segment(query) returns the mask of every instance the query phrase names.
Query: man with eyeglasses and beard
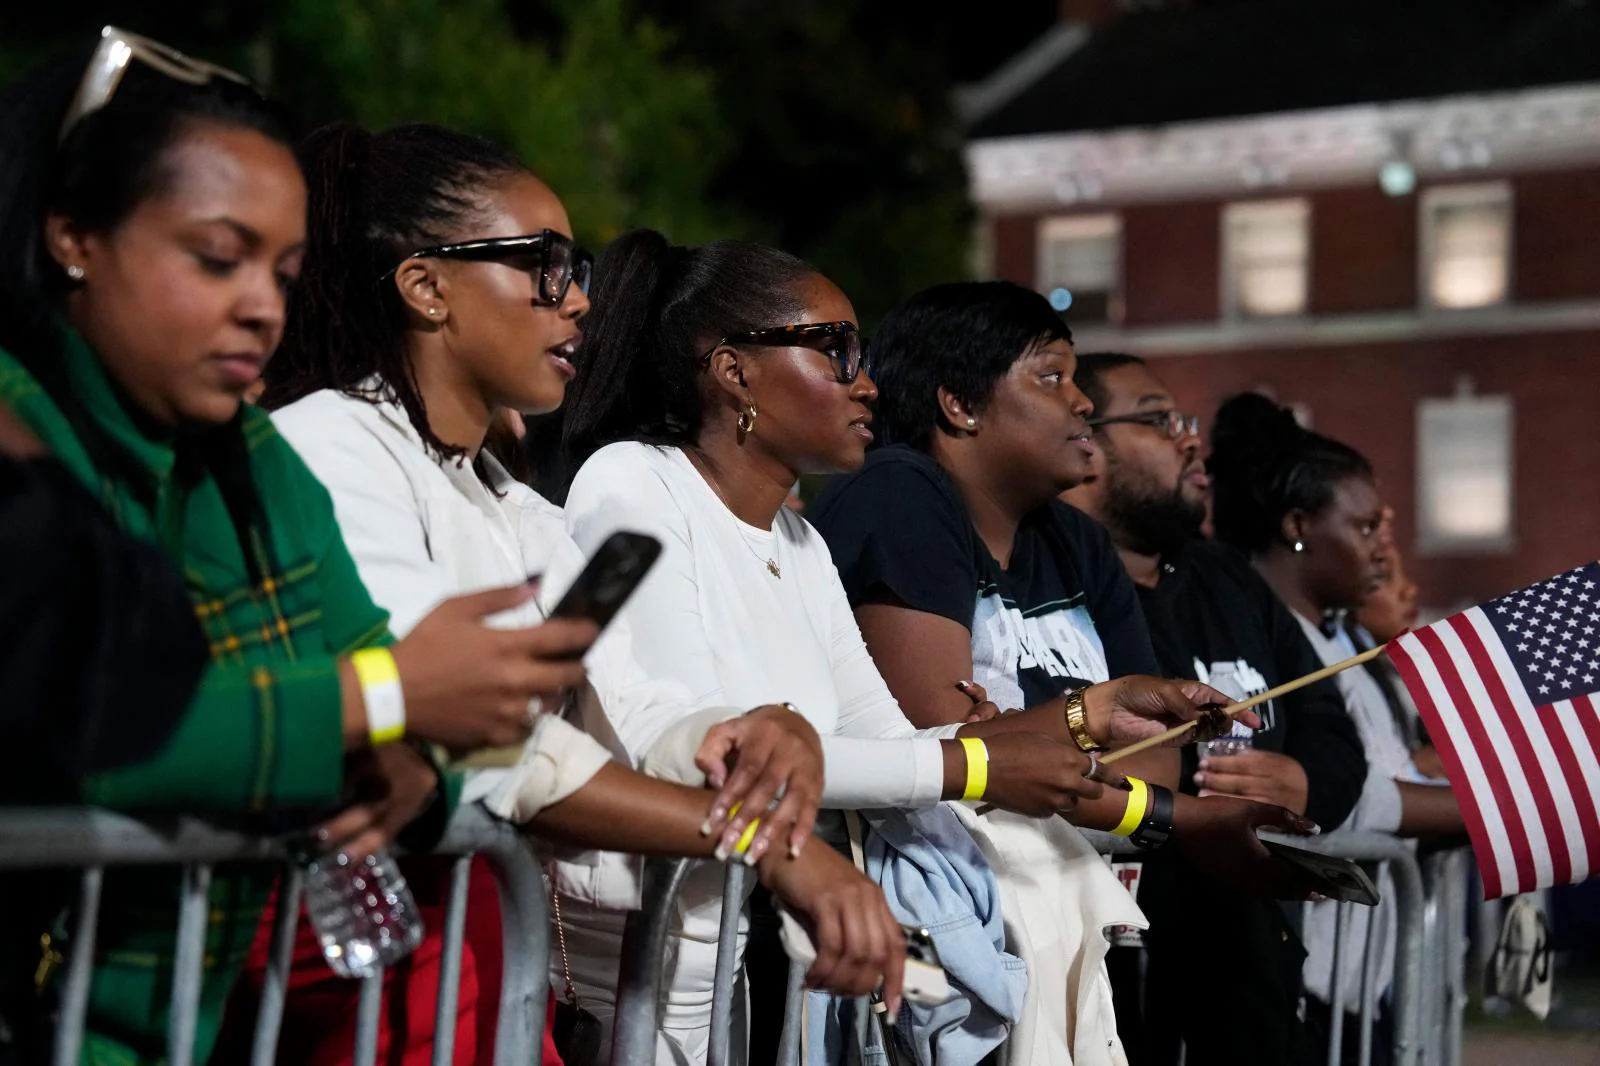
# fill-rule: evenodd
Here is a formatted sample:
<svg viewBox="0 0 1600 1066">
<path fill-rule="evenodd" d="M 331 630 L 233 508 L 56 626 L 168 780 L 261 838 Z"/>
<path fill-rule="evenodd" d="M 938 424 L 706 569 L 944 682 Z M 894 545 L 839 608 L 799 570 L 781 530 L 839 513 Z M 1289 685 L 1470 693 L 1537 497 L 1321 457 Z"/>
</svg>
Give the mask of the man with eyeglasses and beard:
<svg viewBox="0 0 1600 1066">
<path fill-rule="evenodd" d="M 1138 357 L 1118 354 L 1080 354 L 1074 380 L 1096 407 L 1090 425 L 1104 462 L 1099 473 L 1063 497 L 1105 525 L 1137 590 L 1161 667 L 1169 676 L 1198 679 L 1242 699 L 1322 666 L 1291 613 L 1241 554 L 1202 537 L 1209 485 L 1201 455 L 1198 419 L 1180 411 L 1158 376 Z M 1313 1053 L 1301 1017 L 1301 971 L 1305 953 L 1298 936 L 1299 904 L 1241 897 L 1168 851 L 1146 859 L 1138 899 L 1150 920 L 1144 996 L 1144 1066 L 1176 1064 L 1182 1044 L 1186 1066 L 1247 1062 L 1269 1066 L 1309 1062 Z M 1366 770 L 1362 745 L 1333 682 L 1324 681 L 1257 708 L 1264 725 L 1257 731 L 1235 724 L 1231 755 L 1199 754 L 1194 746 L 1147 753 L 1146 775 L 1189 793 L 1231 795 L 1282 805 L 1303 814 L 1328 832 L 1344 821 L 1360 793 Z M 1193 995 L 1197 975 L 1227 995 L 1229 1006 L 1219 1013 L 1216 999 Z"/>
</svg>

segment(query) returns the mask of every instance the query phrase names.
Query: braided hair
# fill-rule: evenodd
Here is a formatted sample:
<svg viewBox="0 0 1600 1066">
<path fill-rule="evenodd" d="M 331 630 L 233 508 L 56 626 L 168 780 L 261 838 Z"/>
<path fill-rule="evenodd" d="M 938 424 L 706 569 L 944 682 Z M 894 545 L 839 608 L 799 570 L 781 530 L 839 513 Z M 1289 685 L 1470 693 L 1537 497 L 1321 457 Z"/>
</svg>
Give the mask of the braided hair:
<svg viewBox="0 0 1600 1066">
<path fill-rule="evenodd" d="M 463 459 L 466 450 L 443 443 L 430 427 L 425 404 L 407 355 L 405 311 L 395 286 L 378 283 L 383 273 L 420 248 L 447 242 L 488 214 L 484 191 L 528 171 L 514 155 L 492 142 L 433 124 L 407 124 L 374 135 L 350 123 L 336 123 L 316 131 L 304 141 L 299 155 L 308 180 L 309 218 L 307 244 L 299 281 L 291 298 L 283 342 L 266 369 L 263 405 L 275 409 L 324 388 L 360 396 L 362 383 L 375 375 L 404 410 L 427 447 L 440 458 Z"/>
</svg>

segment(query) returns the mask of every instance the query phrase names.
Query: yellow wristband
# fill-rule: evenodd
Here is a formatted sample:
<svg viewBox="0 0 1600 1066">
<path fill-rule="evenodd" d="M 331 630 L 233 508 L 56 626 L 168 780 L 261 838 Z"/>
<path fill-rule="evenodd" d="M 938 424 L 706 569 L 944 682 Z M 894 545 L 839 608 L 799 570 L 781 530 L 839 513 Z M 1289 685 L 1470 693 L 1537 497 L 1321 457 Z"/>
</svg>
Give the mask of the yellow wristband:
<svg viewBox="0 0 1600 1066">
<path fill-rule="evenodd" d="M 988 756 L 986 746 L 982 739 L 970 737 L 960 737 L 959 739 L 965 751 L 967 764 L 967 776 L 966 785 L 962 797 L 963 801 L 974 801 L 982 798 L 987 788 L 988 776 Z"/>
<path fill-rule="evenodd" d="M 1130 776 L 1125 779 L 1133 786 L 1123 817 L 1117 826 L 1110 830 L 1113 835 L 1124 837 L 1130 837 L 1142 822 L 1148 810 L 1149 805 L 1150 789 L 1146 782 L 1138 778 Z"/>
<path fill-rule="evenodd" d="M 361 649 L 353 653 L 350 660 L 361 688 L 368 722 L 369 735 L 373 744 L 378 745 L 398 740 L 404 736 L 406 719 L 403 692 L 397 667 L 391 650 L 386 647 L 371 647 Z"/>
</svg>

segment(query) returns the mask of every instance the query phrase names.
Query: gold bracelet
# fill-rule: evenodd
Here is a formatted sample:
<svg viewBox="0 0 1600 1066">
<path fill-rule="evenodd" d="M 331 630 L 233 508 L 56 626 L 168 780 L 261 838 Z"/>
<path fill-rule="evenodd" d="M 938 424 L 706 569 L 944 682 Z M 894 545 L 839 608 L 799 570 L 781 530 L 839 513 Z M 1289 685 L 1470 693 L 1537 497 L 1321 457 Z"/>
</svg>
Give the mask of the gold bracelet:
<svg viewBox="0 0 1600 1066">
<path fill-rule="evenodd" d="M 1065 720 L 1070 735 L 1079 748 L 1086 753 L 1098 753 L 1107 750 L 1089 732 L 1087 724 L 1086 699 L 1087 688 L 1069 689 L 1065 694 Z"/>
</svg>

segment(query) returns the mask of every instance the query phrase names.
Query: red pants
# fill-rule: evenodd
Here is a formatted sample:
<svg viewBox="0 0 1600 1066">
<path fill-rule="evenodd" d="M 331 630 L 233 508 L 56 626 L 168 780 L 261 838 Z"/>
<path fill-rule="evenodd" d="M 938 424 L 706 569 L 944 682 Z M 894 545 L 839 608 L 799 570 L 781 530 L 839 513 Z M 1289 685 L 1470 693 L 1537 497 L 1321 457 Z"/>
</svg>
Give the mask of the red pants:
<svg viewBox="0 0 1600 1066">
<path fill-rule="evenodd" d="M 451 857 L 422 857 L 400 861 L 427 932 L 417 950 L 384 974 L 384 1008 L 380 1020 L 377 1061 L 382 1066 L 427 1066 L 431 1062 Z M 360 982 L 338 978 L 325 962 L 313 931 L 302 914 L 297 930 L 277 1062 L 286 1066 L 343 1066 L 352 1060 Z M 502 967 L 501 923 L 494 879 L 481 857 L 472 861 L 456 1025 L 453 1066 L 492 1066 Z M 278 901 L 273 897 L 258 931 L 246 967 L 231 998 L 212 1064 L 248 1061 L 263 979 L 270 954 L 271 931 Z M 547 1016 L 542 1066 L 562 1066 L 553 1045 Z"/>
</svg>

